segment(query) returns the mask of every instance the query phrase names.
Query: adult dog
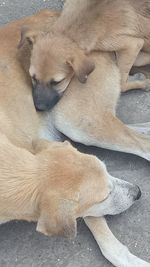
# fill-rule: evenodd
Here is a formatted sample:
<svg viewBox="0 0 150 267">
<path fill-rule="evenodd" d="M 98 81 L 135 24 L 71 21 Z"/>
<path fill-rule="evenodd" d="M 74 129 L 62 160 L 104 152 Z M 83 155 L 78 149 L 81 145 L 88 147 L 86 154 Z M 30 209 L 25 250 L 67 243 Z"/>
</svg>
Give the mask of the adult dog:
<svg viewBox="0 0 150 267">
<path fill-rule="evenodd" d="M 1 205 L 0 216 L 2 220 L 21 219 L 34 220 L 38 220 L 37 230 L 47 234 L 53 234 L 62 233 L 70 236 L 74 236 L 76 227 L 75 219 L 81 216 L 85 217 L 85 221 L 92 232 L 100 247 L 104 255 L 116 266 L 137 266 L 148 267 L 150 264 L 145 262 L 134 256 L 121 244 L 115 238 L 110 231 L 104 219 L 100 218 L 86 217 L 89 216 L 102 216 L 107 213 L 111 214 L 115 214 L 128 208 L 134 201 L 140 197 L 140 193 L 139 188 L 130 184 L 116 179 L 109 176 L 105 168 L 104 164 L 99 161 L 95 157 L 81 154 L 74 149 L 69 144 L 66 149 L 66 144 L 50 144 L 45 141 L 38 141 L 33 145 L 32 140 L 38 137 L 46 137 L 48 140 L 60 138 L 59 130 L 62 126 L 62 133 L 68 130 L 68 136 L 72 138 L 71 130 L 74 133 L 74 127 L 67 129 L 71 114 L 78 123 L 77 128 L 80 132 L 80 125 L 82 126 L 82 117 L 78 116 L 74 116 L 74 108 L 83 116 L 87 111 L 86 105 L 83 106 L 85 99 L 83 96 L 83 102 L 80 110 L 76 108 L 76 103 L 79 104 L 78 98 L 74 103 L 76 96 L 75 92 L 79 82 L 75 79 L 72 84 L 72 88 L 55 109 L 50 114 L 39 114 L 35 112 L 30 88 L 31 84 L 30 80 L 22 68 L 20 62 L 17 57 L 17 45 L 20 29 L 23 24 L 27 24 L 40 29 L 50 25 L 55 19 L 55 13 L 45 11 L 35 16 L 12 23 L 0 29 L 1 43 L 0 58 L 1 102 L 0 109 L 1 131 L 1 163 L 2 161 L 0 183 Z M 137 142 L 133 142 L 130 152 L 137 153 L 149 160 L 149 137 L 136 134 L 136 138 L 141 142 L 138 148 Z M 119 96 L 119 73 L 110 56 L 106 54 L 98 56 L 98 59 L 102 59 L 102 65 L 108 63 L 110 74 L 114 76 L 111 82 L 115 85 Z M 25 64 L 29 64 L 30 47 L 28 45 L 22 48 L 19 57 Z M 91 136 L 98 138 L 96 130 L 94 134 L 93 128 L 98 119 L 93 123 L 93 117 L 85 117 L 92 120 L 87 125 L 93 124 L 92 129 Z M 83 143 L 89 133 L 86 126 L 82 136 Z M 93 89 L 97 84 L 97 79 L 94 75 L 91 82 Z M 122 126 L 128 129 L 127 134 L 128 141 L 128 133 L 132 133 L 131 140 L 135 140 L 133 131 L 124 126 Z M 96 109 L 96 96 L 93 90 L 93 103 Z M 67 109 L 70 114 L 65 122 L 65 113 Z M 110 84 L 109 80 L 106 79 L 106 92 Z M 41 194 L 38 199 L 34 185 Z M 70 107 L 69 97 L 73 101 Z M 116 92 L 111 98 L 116 99 Z M 89 91 L 83 88 L 83 92 L 87 93 Z M 114 252 L 119 250 L 119 255 Z M 95 174 L 92 180 L 93 170 Z M 34 173 L 38 176 L 33 178 Z M 116 203 L 116 197 L 118 205 L 112 203 Z M 111 114 L 111 105 L 109 108 Z M 101 118 L 101 112 L 98 117 Z M 134 149 L 135 144 L 137 149 Z M 66 98 L 65 107 L 64 102 Z M 81 138 L 79 133 L 78 137 Z"/>
</svg>

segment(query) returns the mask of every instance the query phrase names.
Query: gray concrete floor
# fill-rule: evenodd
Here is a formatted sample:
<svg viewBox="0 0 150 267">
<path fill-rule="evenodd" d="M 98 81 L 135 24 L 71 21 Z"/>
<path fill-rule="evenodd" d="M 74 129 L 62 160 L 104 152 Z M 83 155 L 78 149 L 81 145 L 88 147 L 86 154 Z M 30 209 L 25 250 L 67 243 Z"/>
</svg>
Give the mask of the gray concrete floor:
<svg viewBox="0 0 150 267">
<path fill-rule="evenodd" d="M 22 222 L 13 222 L 0 226 L 0 267 L 38 267 L 42 266 L 59 267 L 108 267 L 113 266 L 105 260 L 101 254 L 95 242 L 90 233 L 81 220 L 79 220 L 78 227 L 78 236 L 74 242 L 61 238 L 56 237 L 50 238 L 45 237 L 39 234 L 35 230 L 35 224 L 31 224 Z M 77 145 L 79 149 L 84 152 L 94 154 L 105 161 L 110 172 L 117 177 L 136 183 L 140 186 L 143 193 L 141 200 L 136 203 L 132 208 L 125 213 L 121 215 L 113 217 L 108 217 L 108 222 L 110 227 L 118 239 L 128 246 L 131 251 L 138 256 L 150 262 L 150 165 L 147 161 L 132 155 L 121 153 L 113 152 L 95 148 Z M 143 122 L 150 121 L 150 93 L 139 91 L 135 91 L 123 95 L 120 100 L 118 106 L 118 114 L 126 123 Z M 38 10 L 46 7 L 53 8 L 61 8 L 62 4 L 60 0 L 35 0 L 0 0 L 0 23 L 1 25 L 13 20 L 32 13 Z"/>
</svg>

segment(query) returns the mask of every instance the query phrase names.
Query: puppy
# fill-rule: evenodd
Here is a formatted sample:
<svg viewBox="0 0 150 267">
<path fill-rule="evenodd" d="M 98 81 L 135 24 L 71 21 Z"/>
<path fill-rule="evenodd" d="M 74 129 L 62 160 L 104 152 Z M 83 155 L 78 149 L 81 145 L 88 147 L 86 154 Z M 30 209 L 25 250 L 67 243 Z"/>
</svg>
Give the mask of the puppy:
<svg viewBox="0 0 150 267">
<path fill-rule="evenodd" d="M 149 13 L 150 5 L 150 1 L 130 0 L 112 0 L 114 1 L 96 0 L 92 1 L 88 0 L 69 0 L 65 2 L 64 10 L 54 26 L 49 28 L 50 33 L 43 37 L 44 41 L 36 39 L 36 34 L 29 31 L 23 32 L 20 47 L 26 38 L 33 47 L 31 62 L 30 73 L 33 83 L 33 88 L 41 88 L 47 93 L 48 102 L 47 105 L 53 107 L 58 101 L 69 84 L 75 74 L 81 83 L 86 82 L 88 76 L 94 69 L 94 62 L 88 58 L 85 54 L 95 51 L 115 51 L 117 56 L 117 61 L 121 74 L 121 88 L 124 93 L 129 87 L 127 80 L 130 70 L 133 65 L 138 66 L 144 65 L 150 62 L 150 53 L 149 27 L 150 17 Z M 143 51 L 137 61 L 136 59 L 141 49 Z M 37 97 L 35 89 L 33 89 L 36 98 Z M 44 72 L 43 68 L 48 70 Z"/>
<path fill-rule="evenodd" d="M 73 42 L 64 36 L 46 35 L 42 32 L 36 31 L 38 30 L 33 30 L 27 27 L 23 27 L 21 34 L 21 39 L 18 48 L 22 50 L 22 47 L 28 43 L 31 50 L 30 68 L 29 71 L 32 80 L 33 90 L 33 98 L 37 99 L 37 103 L 36 107 L 39 111 L 48 110 L 54 106 L 60 99 L 68 86 L 74 75 L 76 76 L 81 83 L 85 83 L 89 74 L 93 71 L 95 67 L 93 62 L 89 60 L 87 56 L 85 56 L 83 51 L 79 49 L 75 42 Z M 38 103 L 38 98 L 42 99 L 45 95 L 43 101 L 47 99 L 46 107 L 44 107 Z"/>
</svg>

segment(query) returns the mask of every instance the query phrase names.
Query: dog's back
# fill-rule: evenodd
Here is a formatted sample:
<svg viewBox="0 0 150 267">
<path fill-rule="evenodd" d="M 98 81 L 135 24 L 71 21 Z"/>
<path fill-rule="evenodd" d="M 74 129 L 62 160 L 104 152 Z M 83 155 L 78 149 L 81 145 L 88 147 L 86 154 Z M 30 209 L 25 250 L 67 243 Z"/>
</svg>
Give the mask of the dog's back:
<svg viewBox="0 0 150 267">
<path fill-rule="evenodd" d="M 143 38 L 148 35 L 149 29 L 148 27 L 150 15 L 150 1 L 130 0 L 92 0 L 94 1 L 88 0 L 83 1 L 81 0 L 69 0 L 65 2 L 65 7 L 60 17 L 55 25 L 55 29 L 59 31 L 64 32 L 73 39 L 83 48 L 90 50 L 96 49 L 100 42 L 103 42 L 103 40 L 107 40 L 111 36 L 115 36 L 123 34 L 127 35 L 132 36 Z"/>
</svg>

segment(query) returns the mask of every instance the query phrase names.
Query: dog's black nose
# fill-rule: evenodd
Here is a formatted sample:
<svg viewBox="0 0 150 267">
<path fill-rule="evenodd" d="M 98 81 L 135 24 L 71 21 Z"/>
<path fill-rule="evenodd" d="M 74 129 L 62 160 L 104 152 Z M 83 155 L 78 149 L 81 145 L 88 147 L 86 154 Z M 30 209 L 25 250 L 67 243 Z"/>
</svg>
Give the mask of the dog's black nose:
<svg viewBox="0 0 150 267">
<path fill-rule="evenodd" d="M 61 96 L 58 92 L 54 90 L 43 86 L 44 87 L 37 85 L 39 86 L 33 87 L 33 88 L 32 92 L 34 104 L 36 109 L 39 111 L 47 111 L 53 108 L 57 103 L 60 100 Z"/>
<path fill-rule="evenodd" d="M 142 194 L 141 190 L 140 189 L 138 185 L 137 188 L 137 195 L 135 196 L 135 200 L 141 199 L 140 198 Z"/>
</svg>

